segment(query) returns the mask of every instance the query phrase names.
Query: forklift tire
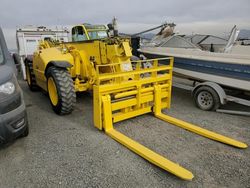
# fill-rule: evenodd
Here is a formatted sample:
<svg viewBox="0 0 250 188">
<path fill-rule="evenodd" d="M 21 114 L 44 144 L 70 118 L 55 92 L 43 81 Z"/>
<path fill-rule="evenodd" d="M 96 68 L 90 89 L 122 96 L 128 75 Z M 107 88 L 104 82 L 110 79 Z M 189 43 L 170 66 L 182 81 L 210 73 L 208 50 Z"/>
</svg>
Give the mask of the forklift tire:
<svg viewBox="0 0 250 188">
<path fill-rule="evenodd" d="M 208 86 L 201 86 L 195 91 L 194 95 L 194 99 L 196 106 L 203 110 L 208 111 L 214 111 L 219 108 L 221 104 L 220 101 L 219 97 L 216 91 L 212 88 Z"/>
<path fill-rule="evenodd" d="M 33 68 L 32 61 L 28 59 L 25 60 L 25 65 L 26 77 L 27 83 L 31 91 L 37 91 L 39 88 L 37 84 L 36 83 L 35 75 L 33 71 Z"/>
<path fill-rule="evenodd" d="M 72 78 L 67 69 L 60 68 L 52 66 L 48 70 L 47 75 L 46 73 L 47 79 L 47 89 L 52 107 L 55 113 L 62 115 L 70 114 L 73 110 L 76 102 L 76 95 Z"/>
</svg>

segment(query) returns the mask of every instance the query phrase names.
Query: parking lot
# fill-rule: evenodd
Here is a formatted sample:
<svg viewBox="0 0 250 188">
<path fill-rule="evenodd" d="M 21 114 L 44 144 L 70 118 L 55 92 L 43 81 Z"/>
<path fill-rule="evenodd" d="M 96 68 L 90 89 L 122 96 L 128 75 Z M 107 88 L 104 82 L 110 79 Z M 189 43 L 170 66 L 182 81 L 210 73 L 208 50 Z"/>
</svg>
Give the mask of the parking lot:
<svg viewBox="0 0 250 188">
<path fill-rule="evenodd" d="M 149 114 L 121 122 L 115 125 L 118 130 L 141 143 L 191 171 L 195 176 L 192 181 L 184 181 L 146 161 L 109 137 L 94 127 L 92 117 L 93 113 L 91 93 L 78 94 L 76 107 L 72 114 L 65 116 L 58 116 L 51 109 L 48 96 L 42 92 L 30 92 L 25 81 L 19 81 L 23 90 L 29 119 L 30 133 L 28 137 L 20 139 L 0 149 L 0 187 L 210 187 L 250 187 L 250 149 L 239 149 L 204 138 L 164 122 Z M 248 117 L 201 111 L 195 107 L 189 93 L 179 89 L 174 89 L 171 110 L 167 113 L 178 118 L 244 142 L 250 144 L 250 118 Z"/>
</svg>

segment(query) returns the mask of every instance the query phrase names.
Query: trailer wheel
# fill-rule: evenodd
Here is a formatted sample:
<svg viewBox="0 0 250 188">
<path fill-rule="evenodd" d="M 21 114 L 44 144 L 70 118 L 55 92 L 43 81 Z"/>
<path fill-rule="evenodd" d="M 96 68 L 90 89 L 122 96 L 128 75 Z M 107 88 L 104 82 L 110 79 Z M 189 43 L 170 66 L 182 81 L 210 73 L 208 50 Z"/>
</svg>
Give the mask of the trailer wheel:
<svg viewBox="0 0 250 188">
<path fill-rule="evenodd" d="M 76 95 L 72 78 L 67 69 L 64 69 L 55 67 L 51 67 L 48 69 L 47 76 L 47 89 L 52 107 L 56 114 L 63 115 L 71 113 L 73 111 L 76 101 Z"/>
<path fill-rule="evenodd" d="M 38 85 L 36 83 L 35 75 L 33 71 L 33 68 L 32 61 L 28 59 L 27 60 L 26 58 L 25 63 L 26 77 L 27 83 L 31 91 L 35 91 L 39 89 Z"/>
<path fill-rule="evenodd" d="M 221 104 L 220 101 L 219 97 L 216 91 L 212 88 L 208 86 L 201 86 L 196 90 L 194 94 L 194 98 L 196 106 L 203 110 L 208 111 L 214 111 L 219 108 Z"/>
</svg>

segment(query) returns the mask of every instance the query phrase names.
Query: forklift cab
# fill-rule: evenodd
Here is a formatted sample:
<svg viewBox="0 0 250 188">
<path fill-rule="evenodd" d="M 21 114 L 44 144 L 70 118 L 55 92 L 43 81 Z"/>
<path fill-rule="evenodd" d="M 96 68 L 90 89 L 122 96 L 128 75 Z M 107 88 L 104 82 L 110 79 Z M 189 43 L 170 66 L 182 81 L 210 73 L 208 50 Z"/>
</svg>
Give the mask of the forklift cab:
<svg viewBox="0 0 250 188">
<path fill-rule="evenodd" d="M 109 37 L 108 36 L 108 30 L 106 26 L 104 25 L 97 25 L 85 24 L 81 24 L 83 25 L 78 25 L 72 28 L 72 41 L 75 42 L 91 40 L 101 39 Z"/>
</svg>

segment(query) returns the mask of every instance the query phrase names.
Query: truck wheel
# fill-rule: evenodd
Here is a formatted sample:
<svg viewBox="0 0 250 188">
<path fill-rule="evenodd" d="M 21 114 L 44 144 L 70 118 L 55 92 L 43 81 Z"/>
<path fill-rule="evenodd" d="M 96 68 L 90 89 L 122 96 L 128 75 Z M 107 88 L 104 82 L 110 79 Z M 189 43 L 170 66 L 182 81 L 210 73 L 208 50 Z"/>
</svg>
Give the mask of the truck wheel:
<svg viewBox="0 0 250 188">
<path fill-rule="evenodd" d="M 27 83 L 31 91 L 35 91 L 38 90 L 39 87 L 37 86 L 34 72 L 33 73 L 33 68 L 32 61 L 31 61 L 27 59 L 26 58 L 25 63 L 26 77 Z"/>
<path fill-rule="evenodd" d="M 72 112 L 74 108 L 76 101 L 76 95 L 72 78 L 68 71 L 65 69 L 55 67 L 51 67 L 48 69 L 47 78 L 47 90 L 49 94 L 50 102 L 55 113 L 62 115 L 68 114 Z"/>
<path fill-rule="evenodd" d="M 219 97 L 215 90 L 208 86 L 202 86 L 196 90 L 194 94 L 194 98 L 196 106 L 203 110 L 208 111 L 214 111 L 219 108 L 221 104 L 220 101 Z"/>
</svg>

